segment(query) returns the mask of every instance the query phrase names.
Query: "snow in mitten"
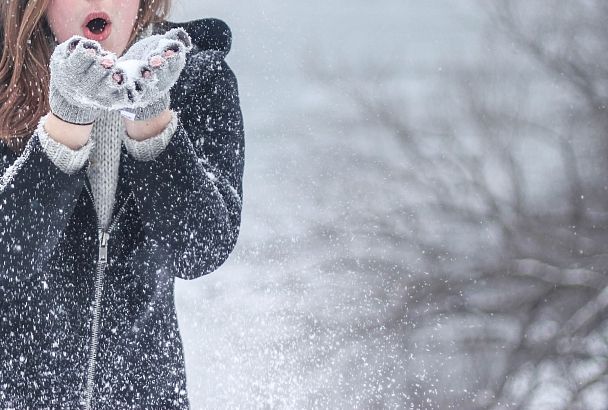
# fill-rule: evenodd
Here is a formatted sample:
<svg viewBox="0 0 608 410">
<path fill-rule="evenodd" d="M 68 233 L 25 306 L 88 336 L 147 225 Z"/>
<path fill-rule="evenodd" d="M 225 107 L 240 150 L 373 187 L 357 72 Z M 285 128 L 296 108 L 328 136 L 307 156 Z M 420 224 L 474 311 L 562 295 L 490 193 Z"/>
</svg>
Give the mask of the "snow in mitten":
<svg viewBox="0 0 608 410">
<path fill-rule="evenodd" d="M 90 124 L 98 117 L 102 110 L 113 104 L 117 100 L 123 100 L 127 92 L 123 79 L 114 69 L 116 58 L 114 54 L 104 50 L 98 42 L 76 35 L 56 46 L 50 60 L 50 89 L 49 100 L 51 111 L 54 115 L 67 122 L 78 124 Z"/>
<path fill-rule="evenodd" d="M 133 44 L 125 54 L 116 61 L 116 68 L 121 71 L 126 81 L 127 94 L 123 104 L 115 104 L 111 109 L 121 109 L 131 114 L 131 119 L 138 120 L 144 120 L 156 116 L 169 107 L 170 103 L 169 91 L 179 77 L 185 65 L 186 55 L 192 48 L 192 42 L 187 32 L 181 28 L 174 28 L 163 34 L 152 35 Z"/>
</svg>

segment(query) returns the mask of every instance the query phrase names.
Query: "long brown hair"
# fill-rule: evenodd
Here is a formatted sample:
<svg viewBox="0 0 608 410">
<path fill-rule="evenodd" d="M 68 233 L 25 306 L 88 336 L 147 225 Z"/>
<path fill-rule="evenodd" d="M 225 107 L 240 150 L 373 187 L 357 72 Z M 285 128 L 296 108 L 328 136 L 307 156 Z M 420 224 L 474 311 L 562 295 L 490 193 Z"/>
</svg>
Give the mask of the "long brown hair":
<svg viewBox="0 0 608 410">
<path fill-rule="evenodd" d="M 2 49 L 0 60 L 0 140 L 4 141 L 12 151 L 17 153 L 22 151 L 42 116 L 49 112 L 48 93 L 50 75 L 48 67 L 55 39 L 45 16 L 47 8 L 51 0 L 1 0 L 0 5 L 0 41 Z M 148 24 L 164 20 L 170 11 L 171 0 L 140 0 L 138 16 L 129 40 L 128 47 L 132 44 L 139 34 Z"/>
</svg>

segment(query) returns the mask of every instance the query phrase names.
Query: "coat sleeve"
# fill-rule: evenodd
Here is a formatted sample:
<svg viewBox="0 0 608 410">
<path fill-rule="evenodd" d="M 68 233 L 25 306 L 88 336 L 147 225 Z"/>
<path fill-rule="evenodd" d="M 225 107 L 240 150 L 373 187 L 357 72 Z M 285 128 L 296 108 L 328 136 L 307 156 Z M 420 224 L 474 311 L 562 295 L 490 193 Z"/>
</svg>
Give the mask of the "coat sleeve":
<svg viewBox="0 0 608 410">
<path fill-rule="evenodd" d="M 18 156 L 10 151 L 5 142 L 0 140 L 0 276 L 0 286 L 31 276 L 39 269 L 43 269 L 56 248 L 74 209 L 84 184 L 88 163 L 72 173 L 67 173 L 54 163 L 43 148 L 39 138 L 40 125 L 30 138 L 22 153 Z"/>
<path fill-rule="evenodd" d="M 244 130 L 239 98 L 237 80 L 232 70 L 222 57 L 215 65 L 207 65 L 206 76 L 187 71 L 189 67 L 196 71 L 192 64 L 187 65 L 182 76 L 171 91 L 172 108 L 178 112 L 177 128 L 165 149 L 151 161 L 136 160 L 123 146 L 122 153 L 126 178 L 135 197 L 146 236 L 146 246 L 155 260 L 165 266 L 172 275 L 184 279 L 193 279 L 212 272 L 226 260 L 235 246 L 240 228 L 243 190 L 242 183 L 244 164 Z M 215 67 L 212 74 L 209 67 Z"/>
</svg>

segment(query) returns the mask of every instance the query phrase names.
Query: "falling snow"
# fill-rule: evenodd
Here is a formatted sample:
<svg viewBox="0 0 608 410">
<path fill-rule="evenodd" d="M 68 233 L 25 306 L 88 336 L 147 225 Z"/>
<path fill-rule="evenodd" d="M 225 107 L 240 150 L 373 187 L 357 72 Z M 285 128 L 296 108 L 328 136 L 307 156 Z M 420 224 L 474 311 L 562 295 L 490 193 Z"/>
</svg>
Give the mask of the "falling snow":
<svg viewBox="0 0 608 410">
<path fill-rule="evenodd" d="M 608 406 L 608 342 L 606 262 L 606 98 L 607 9 L 600 0 L 554 4 L 516 0 L 492 3 L 384 1 L 235 2 L 187 0 L 174 7 L 175 21 L 200 23 L 196 16 L 222 16 L 223 20 L 204 20 L 213 25 L 188 27 L 194 45 L 182 74 L 169 95 L 175 115 L 162 133 L 143 141 L 125 138 L 119 112 L 98 118 L 91 134 L 95 144 L 70 152 L 50 140 L 38 127 L 19 156 L 0 146 L 0 408 L 84 408 L 89 397 L 93 408 L 242 409 L 448 409 L 605 410 Z M 128 58 L 116 64 L 130 81 L 139 76 L 141 60 Z M 112 96 L 92 88 L 88 97 L 67 98 L 77 105 Z M 64 85 L 80 88 L 69 76 Z"/>
</svg>

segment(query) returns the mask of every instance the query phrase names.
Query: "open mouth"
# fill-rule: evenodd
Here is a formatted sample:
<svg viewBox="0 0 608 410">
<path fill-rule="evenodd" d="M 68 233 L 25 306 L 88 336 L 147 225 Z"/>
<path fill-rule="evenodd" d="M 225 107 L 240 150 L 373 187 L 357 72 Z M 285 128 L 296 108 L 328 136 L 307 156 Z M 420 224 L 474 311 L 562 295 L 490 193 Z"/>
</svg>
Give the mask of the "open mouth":
<svg viewBox="0 0 608 410">
<path fill-rule="evenodd" d="M 111 22 L 108 15 L 102 12 L 94 12 L 96 13 L 91 13 L 85 18 L 85 22 L 83 26 L 83 32 L 85 37 L 92 40 L 101 41 L 105 40 L 110 34 L 111 30 Z"/>
<path fill-rule="evenodd" d="M 102 18 L 95 18 L 88 23 L 87 26 L 88 29 L 95 34 L 101 34 L 104 30 L 107 24 L 106 20 Z"/>
</svg>

